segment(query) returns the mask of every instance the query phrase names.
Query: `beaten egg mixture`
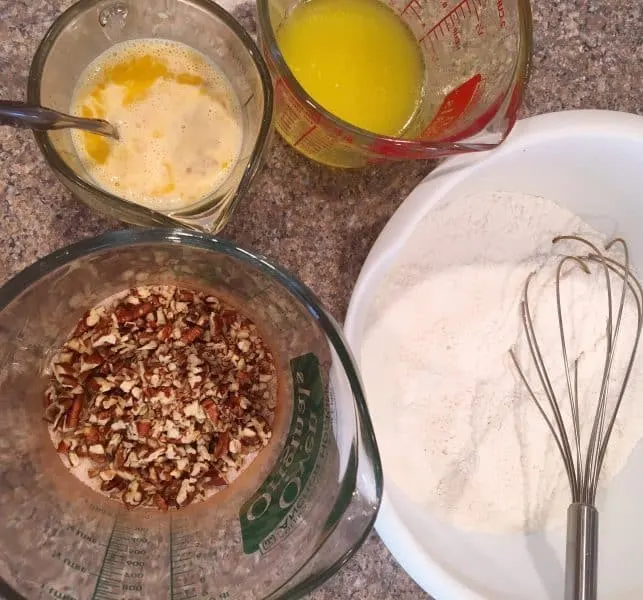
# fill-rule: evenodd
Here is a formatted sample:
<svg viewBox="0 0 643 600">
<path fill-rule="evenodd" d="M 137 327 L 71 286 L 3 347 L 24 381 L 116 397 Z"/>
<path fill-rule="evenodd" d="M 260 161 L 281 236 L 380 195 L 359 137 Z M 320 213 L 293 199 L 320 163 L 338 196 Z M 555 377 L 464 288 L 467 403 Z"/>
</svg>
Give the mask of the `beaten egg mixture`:
<svg viewBox="0 0 643 600">
<path fill-rule="evenodd" d="M 215 66 L 196 50 L 177 42 L 162 40 L 135 40 L 118 44 L 101 55 L 86 69 L 74 94 L 72 113 L 84 117 L 107 119 L 117 127 L 121 139 L 116 141 L 90 133 L 78 131 L 73 132 L 75 147 L 88 173 L 98 186 L 117 196 L 157 210 L 173 210 L 185 208 L 215 191 L 226 179 L 239 156 L 242 140 L 242 123 L 240 107 L 229 82 Z"/>
</svg>

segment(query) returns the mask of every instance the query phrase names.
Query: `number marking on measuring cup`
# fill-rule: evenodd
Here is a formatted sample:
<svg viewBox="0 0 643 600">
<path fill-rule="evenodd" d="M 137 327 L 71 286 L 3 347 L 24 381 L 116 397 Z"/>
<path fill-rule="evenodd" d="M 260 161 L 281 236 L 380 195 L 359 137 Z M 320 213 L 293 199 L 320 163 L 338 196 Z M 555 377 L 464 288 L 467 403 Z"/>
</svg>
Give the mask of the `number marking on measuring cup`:
<svg viewBox="0 0 643 600">
<path fill-rule="evenodd" d="M 170 552 L 171 578 L 172 593 L 171 595 L 173 600 L 192 600 L 200 596 L 199 588 L 202 583 L 199 570 L 194 561 L 196 548 L 194 536 L 189 533 L 182 533 L 174 529 L 171 524 Z"/>
<path fill-rule="evenodd" d="M 117 517 L 112 531 L 98 576 L 92 600 L 136 600 L 148 596 L 146 592 L 143 571 L 146 565 L 149 541 L 145 536 L 145 530 L 141 528 L 131 528 L 124 524 Z"/>
<path fill-rule="evenodd" d="M 461 46 L 462 24 L 471 18 L 475 19 L 475 30 L 479 37 L 484 35 L 484 30 L 481 18 L 481 13 L 483 9 L 483 0 L 461 0 L 432 25 L 425 20 L 427 17 L 423 0 L 409 0 L 401 9 L 397 9 L 400 16 L 406 20 L 410 19 L 416 21 L 423 31 L 417 33 L 419 43 L 437 58 L 439 43 L 449 35 L 453 38 L 454 45 L 458 50 Z M 504 15 L 503 0 L 494 0 L 498 5 L 498 11 Z M 448 9 L 450 3 L 445 0 L 441 0 L 440 5 L 441 9 Z"/>
</svg>

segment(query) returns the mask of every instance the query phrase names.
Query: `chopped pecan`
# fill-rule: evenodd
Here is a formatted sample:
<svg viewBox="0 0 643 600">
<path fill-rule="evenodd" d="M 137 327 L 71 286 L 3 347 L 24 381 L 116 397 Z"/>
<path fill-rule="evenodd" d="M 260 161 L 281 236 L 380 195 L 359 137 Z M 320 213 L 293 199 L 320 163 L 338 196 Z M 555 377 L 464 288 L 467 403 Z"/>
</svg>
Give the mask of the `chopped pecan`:
<svg viewBox="0 0 643 600">
<path fill-rule="evenodd" d="M 99 429 L 95 426 L 91 426 L 86 428 L 84 436 L 87 443 L 90 444 L 95 444 L 99 443 L 100 439 L 100 433 Z"/>
<path fill-rule="evenodd" d="M 224 433 L 219 434 L 218 438 L 216 439 L 212 453 L 216 459 L 220 458 L 226 451 L 229 446 L 230 437 L 227 432 L 222 432 Z"/>
<path fill-rule="evenodd" d="M 67 427 L 71 429 L 75 429 L 78 425 L 83 403 L 82 398 L 80 395 L 74 397 L 74 399 L 71 407 L 68 414 L 66 423 Z"/>
<path fill-rule="evenodd" d="M 100 491 L 125 503 L 129 507 L 146 506 L 164 510 L 179 508 L 199 500 L 231 481 L 252 455 L 266 445 L 270 438 L 276 400 L 276 371 L 273 357 L 255 326 L 245 316 L 215 296 L 168 286 L 148 286 L 131 289 L 87 311 L 69 339 L 52 360 L 52 382 L 45 394 L 45 418 L 50 424 L 57 448 L 74 466 L 86 459 L 88 473 Z"/>
<path fill-rule="evenodd" d="M 145 316 L 154 310 L 154 306 L 150 302 L 145 302 L 137 306 L 123 305 L 116 308 L 114 313 L 119 324 L 122 324 L 134 322 L 138 319 Z"/>
<path fill-rule="evenodd" d="M 205 412 L 212 423 L 216 425 L 219 420 L 219 411 L 216 405 L 213 400 L 209 399 L 203 402 L 202 406 Z"/>
<path fill-rule="evenodd" d="M 157 508 L 162 511 L 167 511 L 168 509 L 168 505 L 164 498 L 159 494 L 154 495 L 154 503 Z"/>
<path fill-rule="evenodd" d="M 147 421 L 138 421 L 136 424 L 137 431 L 139 436 L 144 438 L 149 436 L 151 428 L 151 422 Z"/>
<path fill-rule="evenodd" d="M 71 447 L 70 443 L 69 442 L 65 440 L 61 440 L 58 445 L 57 448 L 57 452 L 62 454 L 66 454 L 70 451 Z"/>
<path fill-rule="evenodd" d="M 191 327 L 185 331 L 182 335 L 180 339 L 185 344 L 191 344 L 202 335 L 203 331 L 200 327 Z"/>
</svg>

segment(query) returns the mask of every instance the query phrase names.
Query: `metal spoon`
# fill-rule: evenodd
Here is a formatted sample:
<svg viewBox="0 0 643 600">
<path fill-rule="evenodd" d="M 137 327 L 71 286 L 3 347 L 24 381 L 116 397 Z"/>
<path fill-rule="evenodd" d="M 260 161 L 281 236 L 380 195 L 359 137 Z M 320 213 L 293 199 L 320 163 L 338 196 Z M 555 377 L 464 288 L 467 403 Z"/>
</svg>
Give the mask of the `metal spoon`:
<svg viewBox="0 0 643 600">
<path fill-rule="evenodd" d="M 105 120 L 76 117 L 47 108 L 22 102 L 0 100 L 0 125 L 39 130 L 52 130 L 70 128 L 77 128 L 119 140 L 118 131 L 114 126 Z"/>
</svg>

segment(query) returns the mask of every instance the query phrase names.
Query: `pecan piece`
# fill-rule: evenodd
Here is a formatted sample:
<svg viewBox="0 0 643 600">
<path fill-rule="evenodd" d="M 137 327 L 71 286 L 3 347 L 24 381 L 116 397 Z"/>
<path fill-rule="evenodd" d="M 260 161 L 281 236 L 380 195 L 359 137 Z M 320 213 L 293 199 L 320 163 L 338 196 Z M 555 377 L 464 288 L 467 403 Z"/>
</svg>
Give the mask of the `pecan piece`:
<svg viewBox="0 0 643 600">
<path fill-rule="evenodd" d="M 95 426 L 89 426 L 85 431 L 84 435 L 86 443 L 91 445 L 99 443 L 100 439 L 100 433 L 99 429 Z"/>
<path fill-rule="evenodd" d="M 184 332 L 180 339 L 183 343 L 187 345 L 191 344 L 198 338 L 203 334 L 203 330 L 199 327 L 194 326 L 188 329 Z"/>
<path fill-rule="evenodd" d="M 117 307 L 114 313 L 119 324 L 131 323 L 136 321 L 136 320 L 145 316 L 154 310 L 154 306 L 150 302 L 145 302 L 137 306 L 135 305 L 130 306 L 126 305 Z"/>
<path fill-rule="evenodd" d="M 217 406 L 213 400 L 209 399 L 202 404 L 203 409 L 212 423 L 216 425 L 219 420 L 219 410 Z"/>
<path fill-rule="evenodd" d="M 57 448 L 57 452 L 63 454 L 68 454 L 71 448 L 71 446 L 69 442 L 65 440 L 61 440 L 58 445 Z"/>
<path fill-rule="evenodd" d="M 151 428 L 151 423 L 148 421 L 138 421 L 136 424 L 137 431 L 139 436 L 144 438 L 149 436 Z"/>
<path fill-rule="evenodd" d="M 79 419 L 83 404 L 82 397 L 78 395 L 74 399 L 71 407 L 69 410 L 67 417 L 66 424 L 68 428 L 75 429 L 78 425 Z"/>
<path fill-rule="evenodd" d="M 168 505 L 164 498 L 159 494 L 156 494 L 154 498 L 154 503 L 156 507 L 160 510 L 164 512 L 168 510 Z"/>
<path fill-rule="evenodd" d="M 229 445 L 230 437 L 227 432 L 222 432 L 218 437 L 215 443 L 212 453 L 215 459 L 220 458 L 225 453 L 226 453 Z"/>
</svg>

